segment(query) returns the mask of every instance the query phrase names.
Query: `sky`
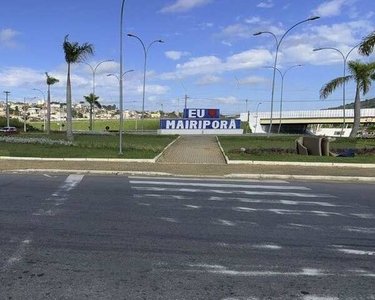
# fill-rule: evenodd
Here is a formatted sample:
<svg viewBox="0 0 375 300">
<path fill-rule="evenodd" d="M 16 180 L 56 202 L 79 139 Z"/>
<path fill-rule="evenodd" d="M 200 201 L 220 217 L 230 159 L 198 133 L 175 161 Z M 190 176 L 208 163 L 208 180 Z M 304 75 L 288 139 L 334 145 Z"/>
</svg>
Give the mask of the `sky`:
<svg viewBox="0 0 375 300">
<path fill-rule="evenodd" d="M 142 100 L 144 53 L 141 43 L 135 37 L 127 37 L 128 32 L 137 35 L 147 47 L 154 41 L 161 39 L 165 43 L 153 43 L 147 53 L 145 110 L 183 111 L 184 97 L 188 95 L 187 107 L 192 108 L 219 108 L 223 114 L 234 114 L 247 111 L 270 111 L 273 68 L 276 50 L 276 39 L 270 34 L 252 35 L 260 31 L 270 31 L 279 39 L 294 25 L 313 16 L 320 16 L 317 20 L 304 22 L 289 31 L 279 45 L 277 68 L 284 74 L 283 89 L 283 110 L 312 110 L 338 106 L 342 104 L 342 88 L 324 100 L 319 98 L 319 91 L 324 84 L 335 78 L 343 75 L 343 58 L 338 50 L 325 50 L 314 52 L 314 48 L 329 47 L 338 49 L 345 55 L 367 35 L 375 30 L 375 7 L 372 0 L 206 0 L 126 0 L 123 21 L 123 71 L 135 70 L 124 75 L 124 109 L 141 110 Z M 0 91 L 10 91 L 9 101 L 42 101 L 47 92 L 45 71 L 60 81 L 51 87 L 51 101 L 65 102 L 67 68 L 62 47 L 65 35 L 72 42 L 89 43 L 94 46 L 95 54 L 82 63 L 72 65 L 72 88 L 73 102 L 77 103 L 84 100 L 84 96 L 92 92 L 93 74 L 88 64 L 95 68 L 95 91 L 102 105 L 119 104 L 119 83 L 117 78 L 108 74 L 119 75 L 120 39 L 120 18 L 121 0 L 70 0 L 58 1 L 36 0 L 3 1 L 0 12 Z M 279 110 L 282 77 L 276 72 L 274 103 L 274 111 Z M 347 60 L 375 61 L 375 55 L 363 58 L 354 48 Z M 354 102 L 355 84 L 348 83 L 346 91 L 346 103 Z M 375 84 L 363 99 L 375 97 Z M 5 94 L 1 93 L 0 101 L 5 101 Z"/>
</svg>

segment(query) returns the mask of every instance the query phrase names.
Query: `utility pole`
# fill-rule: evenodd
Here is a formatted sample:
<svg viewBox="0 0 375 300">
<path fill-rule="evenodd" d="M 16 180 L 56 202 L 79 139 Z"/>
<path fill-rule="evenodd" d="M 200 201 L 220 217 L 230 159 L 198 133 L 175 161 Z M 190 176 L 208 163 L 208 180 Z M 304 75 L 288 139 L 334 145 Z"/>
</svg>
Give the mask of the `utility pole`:
<svg viewBox="0 0 375 300">
<path fill-rule="evenodd" d="M 184 108 L 187 109 L 187 99 L 189 98 L 185 93 L 185 101 Z"/>
<path fill-rule="evenodd" d="M 248 128 L 250 128 L 249 120 L 249 116 L 248 103 L 248 99 L 246 99 L 246 104 L 247 118 L 247 124 L 246 128 L 245 133 L 248 133 Z"/>
<path fill-rule="evenodd" d="M 10 120 L 9 122 L 10 117 L 9 110 L 8 100 L 8 96 L 10 93 L 10 91 L 4 91 L 4 92 L 6 96 L 6 111 L 7 127 L 11 126 L 10 125 Z"/>
</svg>

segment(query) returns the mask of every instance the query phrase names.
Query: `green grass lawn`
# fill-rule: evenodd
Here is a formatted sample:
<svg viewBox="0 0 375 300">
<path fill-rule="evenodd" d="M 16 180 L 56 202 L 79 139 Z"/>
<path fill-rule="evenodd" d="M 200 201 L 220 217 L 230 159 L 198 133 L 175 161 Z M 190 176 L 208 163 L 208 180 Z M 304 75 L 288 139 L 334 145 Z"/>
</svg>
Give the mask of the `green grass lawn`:
<svg viewBox="0 0 375 300">
<path fill-rule="evenodd" d="M 37 143 L 28 144 L 0 142 L 0 156 L 26 157 L 65 158 L 153 158 L 159 154 L 166 146 L 176 138 L 176 136 L 164 135 L 149 135 L 143 134 L 141 135 L 127 134 L 123 136 L 123 154 L 119 156 L 119 135 L 114 134 L 110 135 L 75 135 L 74 146 L 50 145 L 44 145 Z M 52 134 L 48 136 L 41 133 L 15 134 L 11 137 L 24 138 L 48 138 L 54 140 L 66 140 L 66 134 Z"/>
<path fill-rule="evenodd" d="M 119 120 L 94 120 L 93 125 L 93 131 L 106 131 L 107 126 L 112 130 L 119 130 Z M 141 120 L 128 119 L 124 119 L 124 130 L 141 130 Z M 144 130 L 155 130 L 159 129 L 159 125 L 160 123 L 159 119 L 144 119 L 143 126 Z M 89 120 L 83 120 L 81 121 L 73 121 L 73 131 L 89 131 Z M 60 122 L 52 121 L 51 124 L 51 130 L 55 131 L 59 131 L 61 129 L 65 130 L 66 128 L 66 122 Z M 30 125 L 38 129 L 42 129 L 43 122 L 30 122 Z M 64 124 L 64 128 L 59 125 Z"/>
<path fill-rule="evenodd" d="M 295 141 L 299 136 L 295 135 L 285 136 L 271 136 L 268 138 L 264 136 L 232 136 L 220 136 L 219 140 L 226 154 L 230 160 L 250 160 L 273 161 L 317 162 L 330 162 L 353 163 L 375 163 L 375 139 L 357 139 L 353 140 L 346 138 L 338 138 L 334 141 L 330 143 L 330 148 L 332 152 L 339 153 L 347 149 L 370 149 L 371 154 L 358 154 L 354 157 L 330 157 L 308 156 L 303 156 L 295 154 Z M 247 154 L 240 151 L 241 148 L 263 150 L 258 153 L 253 153 Z"/>
</svg>

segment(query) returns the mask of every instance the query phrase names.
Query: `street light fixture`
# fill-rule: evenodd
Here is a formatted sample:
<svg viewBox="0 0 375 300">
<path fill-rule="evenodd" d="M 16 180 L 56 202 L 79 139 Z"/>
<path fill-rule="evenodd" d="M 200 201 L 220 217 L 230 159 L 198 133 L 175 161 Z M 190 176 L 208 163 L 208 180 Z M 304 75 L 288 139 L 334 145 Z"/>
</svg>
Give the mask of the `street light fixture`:
<svg viewBox="0 0 375 300">
<path fill-rule="evenodd" d="M 32 90 L 38 91 L 42 94 L 44 102 L 44 125 L 43 125 L 44 127 L 44 131 L 46 131 L 46 114 L 47 116 L 48 112 L 46 112 L 46 100 L 45 95 L 43 91 L 39 89 L 33 88 Z"/>
<path fill-rule="evenodd" d="M 141 39 L 137 36 L 133 34 L 129 33 L 127 36 L 135 38 L 140 42 L 144 51 L 144 67 L 143 86 L 142 106 L 141 121 L 141 129 L 143 133 L 144 128 L 143 124 L 144 116 L 144 110 L 145 94 L 146 74 L 146 69 L 148 52 L 151 46 L 155 43 L 164 43 L 164 41 L 160 39 L 159 40 L 155 40 L 149 44 L 147 48 L 146 49 L 145 45 Z"/>
<path fill-rule="evenodd" d="M 10 91 L 4 91 L 3 93 L 5 94 L 6 98 L 6 111 L 7 127 L 11 126 L 10 125 L 10 114 L 9 110 L 8 97 L 10 93 Z"/>
<path fill-rule="evenodd" d="M 119 155 L 123 154 L 122 147 L 123 149 L 123 95 L 123 79 L 122 81 L 123 75 L 123 17 L 125 2 L 125 0 L 122 0 L 121 10 L 120 15 L 120 55 L 120 59 L 119 86 L 119 107 L 120 115 L 119 136 Z"/>
<path fill-rule="evenodd" d="M 111 73 L 106 75 L 108 76 L 112 76 L 116 78 L 117 78 L 118 81 L 120 81 L 120 77 L 118 75 Z M 125 71 L 122 75 L 122 77 L 126 74 L 130 72 L 131 72 L 135 71 L 131 69 L 132 70 Z"/>
<path fill-rule="evenodd" d="M 330 50 L 334 50 L 340 53 L 343 59 L 343 77 L 347 76 L 346 75 L 346 70 L 347 60 L 351 52 L 361 44 L 360 42 L 359 44 L 355 45 L 346 55 L 342 54 L 344 53 L 338 49 L 334 47 L 322 47 L 313 49 L 313 51 Z M 343 85 L 343 92 L 342 90 L 343 98 L 343 125 L 340 136 L 342 136 L 345 130 L 346 124 L 346 107 L 345 109 L 346 103 L 346 83 L 344 80 Z"/>
<path fill-rule="evenodd" d="M 256 120 L 254 132 L 255 134 L 256 132 L 258 120 L 258 112 L 259 106 L 263 103 L 259 102 L 256 109 Z"/>
<path fill-rule="evenodd" d="M 281 76 L 282 81 L 281 82 L 281 89 L 280 104 L 279 121 L 278 134 L 280 134 L 281 126 L 283 103 L 283 94 L 284 78 L 286 73 L 291 69 L 296 67 L 300 67 L 302 66 L 301 64 L 297 64 L 290 67 L 283 72 L 281 72 L 279 68 L 276 68 L 276 69 L 279 73 Z M 269 66 L 264 67 L 267 68 L 273 68 L 275 67 Z"/>
<path fill-rule="evenodd" d="M 123 76 L 128 73 L 131 72 L 135 71 L 131 69 L 132 70 L 125 71 L 121 76 L 120 74 L 120 78 L 118 75 L 112 73 L 108 74 L 107 75 L 107 76 L 111 76 L 116 78 L 119 82 L 120 86 L 122 86 L 120 82 L 121 81 L 123 80 Z M 123 110 L 121 107 L 120 112 L 120 120 L 122 119 L 121 123 L 120 121 L 120 126 L 123 126 L 122 123 L 123 125 L 123 120 L 122 113 L 123 115 Z M 122 127 L 121 127 L 120 132 L 122 132 Z M 122 142 L 119 144 L 122 145 Z"/>
<path fill-rule="evenodd" d="M 94 67 L 90 64 L 84 61 L 81 62 L 89 66 L 92 72 L 92 83 L 93 81 L 92 88 L 92 93 L 94 96 L 94 97 L 96 96 L 95 91 L 95 77 L 97 69 L 100 65 L 106 62 L 111 62 L 115 60 L 112 59 L 108 60 L 104 60 L 100 62 Z M 93 129 L 93 124 L 90 124 L 90 131 L 94 130 Z M 93 115 L 92 120 L 93 122 L 94 117 Z M 94 113 L 93 114 L 94 116 Z"/>
<path fill-rule="evenodd" d="M 278 53 L 280 46 L 281 43 L 284 38 L 292 29 L 301 24 L 310 21 L 316 20 L 320 18 L 319 16 L 313 16 L 309 18 L 299 22 L 294 25 L 287 30 L 282 36 L 279 41 L 275 34 L 269 31 L 260 31 L 253 34 L 255 36 L 257 36 L 266 33 L 271 35 L 274 37 L 276 45 L 276 51 L 274 63 L 273 77 L 272 82 L 271 107 L 270 118 L 270 123 L 268 132 L 267 137 L 269 137 L 271 132 L 272 127 L 273 111 L 274 94 L 275 84 L 275 79 L 276 69 L 277 65 Z"/>
<path fill-rule="evenodd" d="M 28 131 L 27 130 L 26 123 L 26 101 L 27 97 L 24 97 L 24 110 L 23 108 L 24 116 L 24 132 Z M 31 101 L 37 98 L 38 97 L 33 97 L 29 99 L 28 101 L 30 104 L 30 100 Z"/>
</svg>

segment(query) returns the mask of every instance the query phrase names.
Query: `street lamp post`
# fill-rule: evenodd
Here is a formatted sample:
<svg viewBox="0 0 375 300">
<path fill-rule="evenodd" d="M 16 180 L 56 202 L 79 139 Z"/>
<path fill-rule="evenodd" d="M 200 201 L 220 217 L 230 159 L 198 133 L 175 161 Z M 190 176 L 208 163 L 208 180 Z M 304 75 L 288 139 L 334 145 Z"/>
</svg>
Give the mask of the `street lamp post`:
<svg viewBox="0 0 375 300">
<path fill-rule="evenodd" d="M 24 97 L 24 110 L 23 108 L 24 116 L 24 132 L 28 131 L 27 130 L 26 121 L 26 101 L 27 97 Z M 29 101 L 29 102 L 35 99 L 37 97 L 32 97 L 34 98 L 30 98 Z"/>
<path fill-rule="evenodd" d="M 111 76 L 115 77 L 119 81 L 119 85 L 120 85 L 122 91 L 122 86 L 121 82 L 123 81 L 123 76 L 128 73 L 131 72 L 135 71 L 131 69 L 131 70 L 126 71 L 121 74 L 119 76 L 115 74 L 109 73 L 111 74 L 107 74 L 107 76 Z M 121 105 L 120 112 L 120 136 L 122 135 L 123 127 L 123 109 Z M 120 145 L 120 154 L 122 154 L 122 137 L 119 139 L 121 140 Z M 122 92 L 121 94 L 121 99 L 122 97 Z"/>
<path fill-rule="evenodd" d="M 47 116 L 48 112 L 46 112 L 46 100 L 45 95 L 42 90 L 34 88 L 32 90 L 38 91 L 42 94 L 44 102 L 44 106 L 43 104 L 44 110 L 44 118 L 43 118 L 44 123 L 43 127 L 44 125 L 44 130 L 42 131 L 46 131 L 46 114 Z"/>
<path fill-rule="evenodd" d="M 317 48 L 313 49 L 313 51 L 330 50 L 334 50 L 340 53 L 343 59 L 343 77 L 347 76 L 346 75 L 346 70 L 347 60 L 351 52 L 360 45 L 360 43 L 356 45 L 345 55 L 344 56 L 343 52 L 338 49 L 334 47 L 325 47 Z M 345 109 L 346 103 L 346 83 L 344 80 L 343 85 L 343 92 L 342 90 L 343 98 L 343 125 L 342 130 L 340 136 L 344 133 L 346 125 L 346 107 Z"/>
<path fill-rule="evenodd" d="M 321 18 L 318 16 L 314 16 L 297 23 L 291 27 L 284 33 L 280 39 L 281 40 L 278 40 L 275 34 L 269 31 L 262 31 L 254 33 L 253 35 L 256 36 L 260 35 L 264 33 L 270 34 L 274 37 L 276 45 L 276 50 L 274 64 L 273 76 L 272 83 L 271 104 L 270 119 L 270 123 L 268 132 L 267 137 L 269 137 L 272 129 L 273 109 L 274 98 L 275 80 L 276 69 L 277 65 L 278 53 L 280 46 L 281 43 L 284 38 L 292 29 L 301 24 L 306 22 L 315 20 Z"/>
<path fill-rule="evenodd" d="M 130 34 L 126 34 L 130 37 L 133 37 L 137 39 L 141 44 L 144 51 L 144 67 L 143 86 L 142 106 L 141 119 L 141 129 L 143 133 L 144 128 L 143 124 L 144 116 L 144 110 L 145 94 L 146 74 L 146 69 L 148 52 L 151 46 L 155 43 L 164 43 L 164 41 L 160 39 L 159 40 L 155 40 L 149 44 L 147 48 L 146 49 L 145 45 L 141 39 L 137 36 L 133 34 L 129 33 Z"/>
<path fill-rule="evenodd" d="M 255 134 L 256 132 L 258 120 L 258 112 L 259 106 L 263 103 L 259 102 L 256 109 L 256 120 L 254 132 Z"/>
<path fill-rule="evenodd" d="M 121 10 L 120 15 L 120 59 L 119 86 L 119 106 L 120 116 L 119 137 L 119 155 L 123 154 L 122 147 L 123 149 L 123 95 L 123 79 L 122 81 L 123 75 L 123 17 L 125 2 L 125 0 L 122 0 Z"/>
<path fill-rule="evenodd" d="M 92 93 L 95 97 L 96 96 L 95 91 L 95 78 L 96 72 L 99 66 L 104 63 L 107 62 L 111 62 L 115 60 L 111 59 L 109 60 L 104 60 L 100 62 L 94 67 L 90 64 L 84 61 L 81 63 L 83 63 L 89 66 L 92 72 Z M 91 131 L 93 130 L 93 125 L 91 124 L 90 132 Z"/>
<path fill-rule="evenodd" d="M 281 126 L 282 115 L 283 105 L 283 95 L 284 79 L 285 75 L 289 70 L 293 68 L 302 66 L 301 64 L 297 64 L 290 67 L 283 72 L 281 72 L 279 68 L 276 68 L 276 69 L 279 73 L 281 76 L 281 89 L 280 104 L 279 121 L 278 134 L 280 134 Z M 266 66 L 266 68 L 275 68 L 271 66 L 270 66 Z"/>
<path fill-rule="evenodd" d="M 10 93 L 10 91 L 4 91 L 3 93 L 5 94 L 6 98 L 6 111 L 7 127 L 11 126 L 10 125 L 10 114 L 9 110 L 8 97 Z"/>
</svg>

